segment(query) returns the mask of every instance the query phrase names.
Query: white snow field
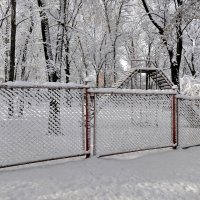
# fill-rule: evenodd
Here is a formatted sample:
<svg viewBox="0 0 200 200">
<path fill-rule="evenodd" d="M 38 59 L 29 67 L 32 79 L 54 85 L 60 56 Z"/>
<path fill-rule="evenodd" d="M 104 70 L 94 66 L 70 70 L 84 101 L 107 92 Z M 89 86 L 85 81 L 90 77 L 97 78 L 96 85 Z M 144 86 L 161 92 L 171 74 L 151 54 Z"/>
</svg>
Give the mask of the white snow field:
<svg viewBox="0 0 200 200">
<path fill-rule="evenodd" d="M 184 150 L 173 150 L 169 149 L 161 151 L 148 151 L 104 158 L 91 158 L 86 160 L 70 161 L 66 160 L 27 166 L 25 167 L 9 168 L 0 170 L 0 200 L 88 200 L 174 200 L 200 200 L 200 147 L 194 147 Z"/>
</svg>

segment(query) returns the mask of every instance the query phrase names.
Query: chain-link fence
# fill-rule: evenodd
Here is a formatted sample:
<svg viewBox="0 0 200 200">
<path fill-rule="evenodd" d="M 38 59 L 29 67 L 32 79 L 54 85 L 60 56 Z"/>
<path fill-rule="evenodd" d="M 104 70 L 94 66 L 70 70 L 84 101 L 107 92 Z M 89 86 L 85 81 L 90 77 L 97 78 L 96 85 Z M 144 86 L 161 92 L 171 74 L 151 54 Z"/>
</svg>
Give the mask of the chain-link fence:
<svg viewBox="0 0 200 200">
<path fill-rule="evenodd" d="M 200 99 L 195 99 L 193 98 L 180 96 L 179 98 L 178 96 L 178 145 L 181 147 L 187 147 L 191 146 L 200 145 Z"/>
<path fill-rule="evenodd" d="M 118 92 L 110 92 L 107 90 L 102 91 L 97 89 L 89 91 L 94 94 L 94 105 L 95 109 L 94 114 L 94 154 L 98 156 L 141 150 L 156 148 L 166 147 L 175 145 L 173 140 L 172 125 L 173 96 L 176 93 L 159 93 L 155 94 L 151 93 L 144 94 L 131 92 L 125 92 L 125 90 L 118 90 Z"/>
<path fill-rule="evenodd" d="M 71 88 L 67 87 L 61 88 L 44 88 L 40 87 L 32 88 L 13 88 L 1 87 L 0 90 L 0 167 L 25 163 L 72 156 L 81 155 L 85 154 L 85 143 L 83 107 L 84 97 L 83 88 Z"/>
<path fill-rule="evenodd" d="M 52 87 L 48 86 L 32 87 L 16 87 L 0 86 L 0 167 L 34 162 L 68 157 L 82 155 L 89 155 L 91 148 L 93 149 L 95 155 L 100 156 L 149 149 L 169 147 L 175 147 L 177 137 L 178 136 L 178 144 L 181 147 L 200 145 L 200 99 L 184 98 L 183 96 L 175 97 L 176 93 L 172 91 L 150 91 L 111 89 L 86 89 L 82 87 Z M 178 135 L 177 135 L 177 120 L 178 118 Z M 176 108 L 176 101 L 178 105 Z"/>
</svg>

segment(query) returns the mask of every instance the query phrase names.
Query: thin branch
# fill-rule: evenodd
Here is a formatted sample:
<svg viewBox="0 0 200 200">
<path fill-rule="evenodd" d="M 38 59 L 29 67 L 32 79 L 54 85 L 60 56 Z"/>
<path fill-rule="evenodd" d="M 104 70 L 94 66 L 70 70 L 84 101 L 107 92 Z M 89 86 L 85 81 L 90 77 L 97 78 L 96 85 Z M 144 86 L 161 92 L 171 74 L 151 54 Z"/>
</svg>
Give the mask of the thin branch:
<svg viewBox="0 0 200 200">
<path fill-rule="evenodd" d="M 150 12 L 146 2 L 146 0 L 141 0 L 143 4 L 145 10 L 150 20 L 159 31 L 159 32 L 162 36 L 164 33 L 164 32 L 163 28 L 159 25 L 158 24 L 153 18 L 151 13 Z"/>
<path fill-rule="evenodd" d="M 154 15 L 160 18 L 164 21 L 166 21 L 166 19 L 165 18 L 161 16 L 156 13 L 152 12 L 148 13 L 147 13 L 143 15 L 143 17 L 149 14 Z"/>
<path fill-rule="evenodd" d="M 16 25 L 17 26 L 23 22 L 31 18 L 33 16 L 28 16 L 30 17 L 27 17 L 18 22 Z"/>
<path fill-rule="evenodd" d="M 182 34 L 184 31 L 193 20 L 192 18 L 185 26 L 182 30 Z"/>
<path fill-rule="evenodd" d="M 3 18 L 1 19 L 0 20 L 0 29 L 2 27 L 4 20 L 11 16 L 11 14 L 7 15 L 9 11 L 10 7 L 10 4 L 7 8 Z"/>
</svg>

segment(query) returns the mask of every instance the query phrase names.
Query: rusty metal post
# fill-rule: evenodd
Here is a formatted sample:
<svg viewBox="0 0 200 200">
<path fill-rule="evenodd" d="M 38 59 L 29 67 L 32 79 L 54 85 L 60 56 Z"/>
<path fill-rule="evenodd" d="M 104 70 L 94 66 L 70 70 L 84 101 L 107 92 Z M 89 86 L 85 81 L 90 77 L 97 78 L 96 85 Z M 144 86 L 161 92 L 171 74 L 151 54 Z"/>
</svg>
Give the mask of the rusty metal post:
<svg viewBox="0 0 200 200">
<path fill-rule="evenodd" d="M 172 135 L 173 145 L 173 149 L 176 149 L 177 147 L 177 120 L 176 122 L 177 112 L 176 99 L 176 95 L 173 95 L 172 98 Z"/>
<path fill-rule="evenodd" d="M 96 113 L 97 115 L 96 110 L 96 95 L 98 94 L 94 93 L 94 97 L 93 101 L 94 109 L 93 117 L 94 121 L 93 130 L 93 155 L 96 156 Z"/>
<path fill-rule="evenodd" d="M 85 88 L 85 144 L 86 158 L 89 158 L 90 156 L 90 112 L 89 95 L 90 95 L 88 91 L 88 88 Z"/>
</svg>

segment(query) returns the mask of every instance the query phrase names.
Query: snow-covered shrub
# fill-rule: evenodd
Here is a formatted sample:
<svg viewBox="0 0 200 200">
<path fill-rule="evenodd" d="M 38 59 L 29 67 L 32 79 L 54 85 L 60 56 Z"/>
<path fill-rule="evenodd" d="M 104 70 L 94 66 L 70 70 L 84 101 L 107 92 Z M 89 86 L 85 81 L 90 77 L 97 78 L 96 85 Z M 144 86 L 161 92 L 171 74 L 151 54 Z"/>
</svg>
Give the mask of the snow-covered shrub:
<svg viewBox="0 0 200 200">
<path fill-rule="evenodd" d="M 198 77 L 195 78 L 190 76 L 185 75 L 183 78 L 181 78 L 180 82 L 181 92 L 183 95 L 192 96 L 200 96 L 200 78 Z"/>
</svg>

